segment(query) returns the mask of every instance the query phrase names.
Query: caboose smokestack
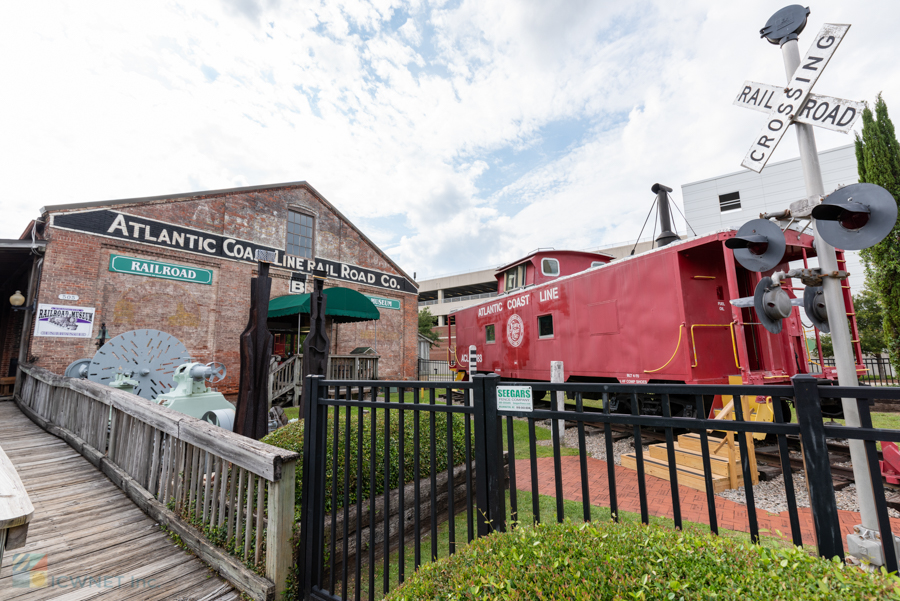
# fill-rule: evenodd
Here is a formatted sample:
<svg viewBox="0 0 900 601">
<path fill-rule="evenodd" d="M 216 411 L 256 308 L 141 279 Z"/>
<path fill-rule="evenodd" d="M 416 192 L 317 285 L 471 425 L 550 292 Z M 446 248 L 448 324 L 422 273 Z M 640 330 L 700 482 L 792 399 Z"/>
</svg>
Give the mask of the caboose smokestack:
<svg viewBox="0 0 900 601">
<path fill-rule="evenodd" d="M 657 194 L 657 201 L 659 213 L 661 232 L 656 238 L 657 246 L 660 247 L 667 245 L 679 239 L 678 235 L 672 231 L 670 208 L 668 200 L 668 194 L 673 189 L 661 184 L 657 183 L 652 186 L 651 191 Z"/>
</svg>

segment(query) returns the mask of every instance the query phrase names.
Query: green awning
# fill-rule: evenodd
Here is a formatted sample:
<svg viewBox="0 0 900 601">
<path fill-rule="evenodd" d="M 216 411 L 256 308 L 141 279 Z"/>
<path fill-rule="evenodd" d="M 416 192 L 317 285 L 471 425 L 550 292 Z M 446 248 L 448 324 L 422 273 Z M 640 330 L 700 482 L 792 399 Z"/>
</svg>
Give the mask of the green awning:
<svg viewBox="0 0 900 601">
<path fill-rule="evenodd" d="M 376 320 L 380 319 L 380 312 L 367 297 L 352 289 L 340 287 L 333 287 L 324 289 L 324 294 L 327 298 L 326 305 L 326 317 L 330 317 L 336 322 L 341 323 Z M 310 294 L 302 294 L 298 295 L 287 295 L 275 298 L 270 300 L 268 316 L 271 318 L 310 313 Z"/>
</svg>

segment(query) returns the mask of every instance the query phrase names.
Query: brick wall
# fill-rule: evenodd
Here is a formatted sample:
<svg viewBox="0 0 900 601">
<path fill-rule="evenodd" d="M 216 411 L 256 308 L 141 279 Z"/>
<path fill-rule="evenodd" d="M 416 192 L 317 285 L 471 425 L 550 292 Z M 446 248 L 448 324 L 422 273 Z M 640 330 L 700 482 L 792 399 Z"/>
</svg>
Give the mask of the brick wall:
<svg viewBox="0 0 900 601">
<path fill-rule="evenodd" d="M 194 357 L 203 362 L 222 361 L 228 368 L 228 377 L 221 387 L 236 388 L 239 380 L 239 336 L 248 321 L 250 280 L 257 272 L 254 264 L 48 227 L 48 242 L 38 303 L 58 302 L 59 293 L 77 294 L 81 300 L 68 304 L 97 308 L 93 336 L 104 321 L 113 336 L 135 329 L 150 328 L 170 333 L 182 341 Z M 249 192 L 239 191 L 186 199 L 161 199 L 104 208 L 251 241 L 276 248 L 285 248 L 287 212 L 293 207 L 316 216 L 315 256 L 401 275 L 385 256 L 362 236 L 317 194 L 301 184 Z M 333 352 L 344 355 L 357 346 L 374 346 L 381 356 L 379 368 L 381 378 L 415 378 L 416 370 L 417 295 L 347 282 L 328 282 L 372 295 L 401 300 L 402 310 L 381 309 L 380 321 L 337 325 Z M 213 270 L 213 285 L 206 285 L 109 272 L 109 256 L 113 253 Z M 38 364 L 60 374 L 71 361 L 92 356 L 96 350 L 92 339 L 33 338 L 30 353 L 39 357 Z M 272 298 L 288 293 L 290 271 L 273 267 Z"/>
</svg>

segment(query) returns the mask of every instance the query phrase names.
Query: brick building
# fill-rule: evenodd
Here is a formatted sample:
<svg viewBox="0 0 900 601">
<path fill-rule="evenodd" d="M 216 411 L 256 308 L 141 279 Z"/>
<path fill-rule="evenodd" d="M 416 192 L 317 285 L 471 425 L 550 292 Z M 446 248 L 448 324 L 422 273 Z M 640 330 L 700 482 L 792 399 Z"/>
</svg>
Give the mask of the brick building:
<svg viewBox="0 0 900 601">
<path fill-rule="evenodd" d="M 90 334 L 80 338 L 35 336 L 31 311 L 4 312 L 3 371 L 18 356 L 16 322 L 29 319 L 27 358 L 59 374 L 71 361 L 94 356 L 100 324 L 105 322 L 111 337 L 135 329 L 158 329 L 181 339 L 191 355 L 202 362 L 219 361 L 228 367 L 228 376 L 219 389 L 236 390 L 239 379 L 239 336 L 248 321 L 250 280 L 256 273 L 255 250 L 275 251 L 277 258 L 271 269 L 272 298 L 305 291 L 298 282 L 291 286 L 291 272 L 325 269 L 329 273 L 326 287 L 339 286 L 355 290 L 371 298 L 381 315 L 379 320 L 350 323 L 326 322 L 332 341 L 331 354 L 346 354 L 358 347 L 372 347 L 379 356 L 379 377 L 409 379 L 416 377 L 417 341 L 417 286 L 410 277 L 316 190 L 304 181 L 184 194 L 43 207 L 40 220 L 32 223 L 21 238 L 44 245 L 43 262 L 37 261 L 31 294 L 36 293 L 38 306 L 65 305 L 94 310 Z M 14 285 L 24 288 L 29 270 L 21 267 Z M 302 314 L 294 324 L 302 331 Z M 295 350 L 296 336 L 290 339 Z"/>
</svg>

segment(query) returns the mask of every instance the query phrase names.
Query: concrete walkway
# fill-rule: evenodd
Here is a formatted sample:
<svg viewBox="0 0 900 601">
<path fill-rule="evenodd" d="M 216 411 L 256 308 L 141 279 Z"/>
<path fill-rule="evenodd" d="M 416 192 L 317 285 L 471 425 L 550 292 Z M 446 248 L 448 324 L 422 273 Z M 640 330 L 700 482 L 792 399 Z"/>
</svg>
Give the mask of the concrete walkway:
<svg viewBox="0 0 900 601">
<path fill-rule="evenodd" d="M 670 481 L 645 474 L 649 515 L 674 519 Z M 619 510 L 640 514 L 637 472 L 617 465 L 615 471 L 617 499 Z M 587 458 L 590 505 L 609 507 L 608 467 L 605 461 Z M 719 528 L 749 533 L 748 513 L 746 506 L 716 496 L 716 514 Z M 682 520 L 709 525 L 709 514 L 705 492 L 679 485 Z M 570 501 L 583 502 L 579 456 L 563 456 L 561 460 L 563 497 Z M 774 530 L 779 530 L 787 541 L 791 542 L 791 528 L 787 510 L 776 515 L 757 508 L 756 513 L 761 536 L 777 536 Z M 556 498 L 556 485 L 552 457 L 537 459 L 538 493 Z M 810 508 L 798 509 L 803 545 L 815 545 L 814 527 Z M 530 460 L 516 460 L 516 486 L 518 490 L 531 491 Z M 860 523 L 859 513 L 839 510 L 840 523 L 845 534 L 853 533 L 853 526 Z M 900 519 L 891 518 L 891 528 L 894 533 L 900 533 Z"/>
</svg>

